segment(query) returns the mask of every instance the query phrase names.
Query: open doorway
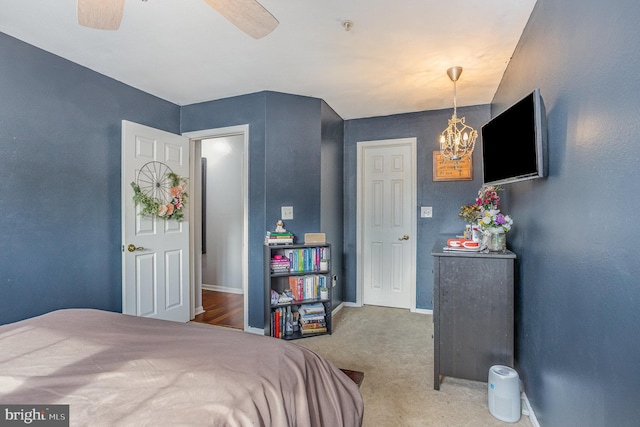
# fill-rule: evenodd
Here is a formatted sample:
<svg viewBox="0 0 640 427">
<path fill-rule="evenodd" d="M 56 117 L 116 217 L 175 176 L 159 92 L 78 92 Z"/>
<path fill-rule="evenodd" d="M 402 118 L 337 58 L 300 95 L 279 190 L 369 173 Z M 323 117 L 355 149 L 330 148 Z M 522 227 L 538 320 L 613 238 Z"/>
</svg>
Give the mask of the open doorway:
<svg viewBox="0 0 640 427">
<path fill-rule="evenodd" d="M 186 134 L 192 140 L 192 205 L 195 212 L 193 224 L 193 264 L 195 321 L 247 330 L 248 325 L 248 297 L 247 292 L 248 282 L 247 251 L 248 229 L 248 201 L 247 197 L 248 179 L 247 153 L 248 149 L 248 126 L 236 126 L 229 128 L 214 129 Z"/>
</svg>

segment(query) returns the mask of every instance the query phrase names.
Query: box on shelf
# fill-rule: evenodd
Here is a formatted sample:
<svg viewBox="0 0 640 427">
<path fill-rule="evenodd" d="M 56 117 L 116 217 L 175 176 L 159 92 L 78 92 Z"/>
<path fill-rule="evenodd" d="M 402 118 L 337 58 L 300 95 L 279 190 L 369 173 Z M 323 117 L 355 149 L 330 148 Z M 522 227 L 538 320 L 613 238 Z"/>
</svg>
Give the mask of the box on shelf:
<svg viewBox="0 0 640 427">
<path fill-rule="evenodd" d="M 326 242 L 326 234 L 324 233 L 305 233 L 304 238 L 304 243 L 307 244 L 325 244 Z"/>
</svg>

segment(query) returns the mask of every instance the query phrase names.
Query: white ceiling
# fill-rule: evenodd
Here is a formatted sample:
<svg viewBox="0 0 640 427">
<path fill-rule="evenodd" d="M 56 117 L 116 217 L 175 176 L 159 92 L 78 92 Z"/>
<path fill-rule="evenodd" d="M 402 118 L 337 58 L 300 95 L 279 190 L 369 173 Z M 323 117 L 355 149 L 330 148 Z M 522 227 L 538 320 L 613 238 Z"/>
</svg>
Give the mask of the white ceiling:
<svg viewBox="0 0 640 427">
<path fill-rule="evenodd" d="M 76 0 L 0 0 L 0 31 L 180 106 L 266 90 L 322 98 L 344 119 L 358 118 L 453 107 L 453 84 L 446 75 L 446 69 L 458 64 L 465 69 L 456 85 L 458 106 L 490 103 L 536 1 L 534 0 L 261 0 L 261 4 L 277 18 L 280 24 L 271 34 L 257 41 L 241 32 L 202 0 L 126 0 L 123 21 L 118 31 L 90 30 L 77 24 Z M 355 23 L 349 32 L 343 29 L 341 22 L 348 19 Z"/>
</svg>

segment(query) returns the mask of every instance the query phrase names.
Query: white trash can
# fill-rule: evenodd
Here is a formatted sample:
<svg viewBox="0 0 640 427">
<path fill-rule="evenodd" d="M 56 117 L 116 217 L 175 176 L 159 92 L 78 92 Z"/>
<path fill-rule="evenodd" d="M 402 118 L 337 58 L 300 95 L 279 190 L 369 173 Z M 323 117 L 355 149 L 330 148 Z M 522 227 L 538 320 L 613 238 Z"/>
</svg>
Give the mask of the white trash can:
<svg viewBox="0 0 640 427">
<path fill-rule="evenodd" d="M 495 365 L 490 368 L 488 378 L 488 405 L 490 413 L 496 418 L 505 422 L 515 422 L 519 421 L 521 415 L 520 384 L 518 373 L 513 369 L 507 366 L 501 365 Z"/>
</svg>

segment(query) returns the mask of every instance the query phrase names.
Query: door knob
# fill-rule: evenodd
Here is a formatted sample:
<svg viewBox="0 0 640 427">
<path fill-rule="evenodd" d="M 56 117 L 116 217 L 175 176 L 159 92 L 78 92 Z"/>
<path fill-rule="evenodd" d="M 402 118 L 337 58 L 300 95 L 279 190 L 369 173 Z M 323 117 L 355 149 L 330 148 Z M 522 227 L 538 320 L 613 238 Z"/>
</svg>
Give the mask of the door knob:
<svg viewBox="0 0 640 427">
<path fill-rule="evenodd" d="M 137 247 L 133 244 L 129 244 L 127 248 L 128 251 L 130 252 L 139 251 L 143 251 L 144 249 L 144 247 Z"/>
<path fill-rule="evenodd" d="M 397 239 L 400 240 L 409 240 L 409 235 L 405 234 L 405 235 Z"/>
</svg>

